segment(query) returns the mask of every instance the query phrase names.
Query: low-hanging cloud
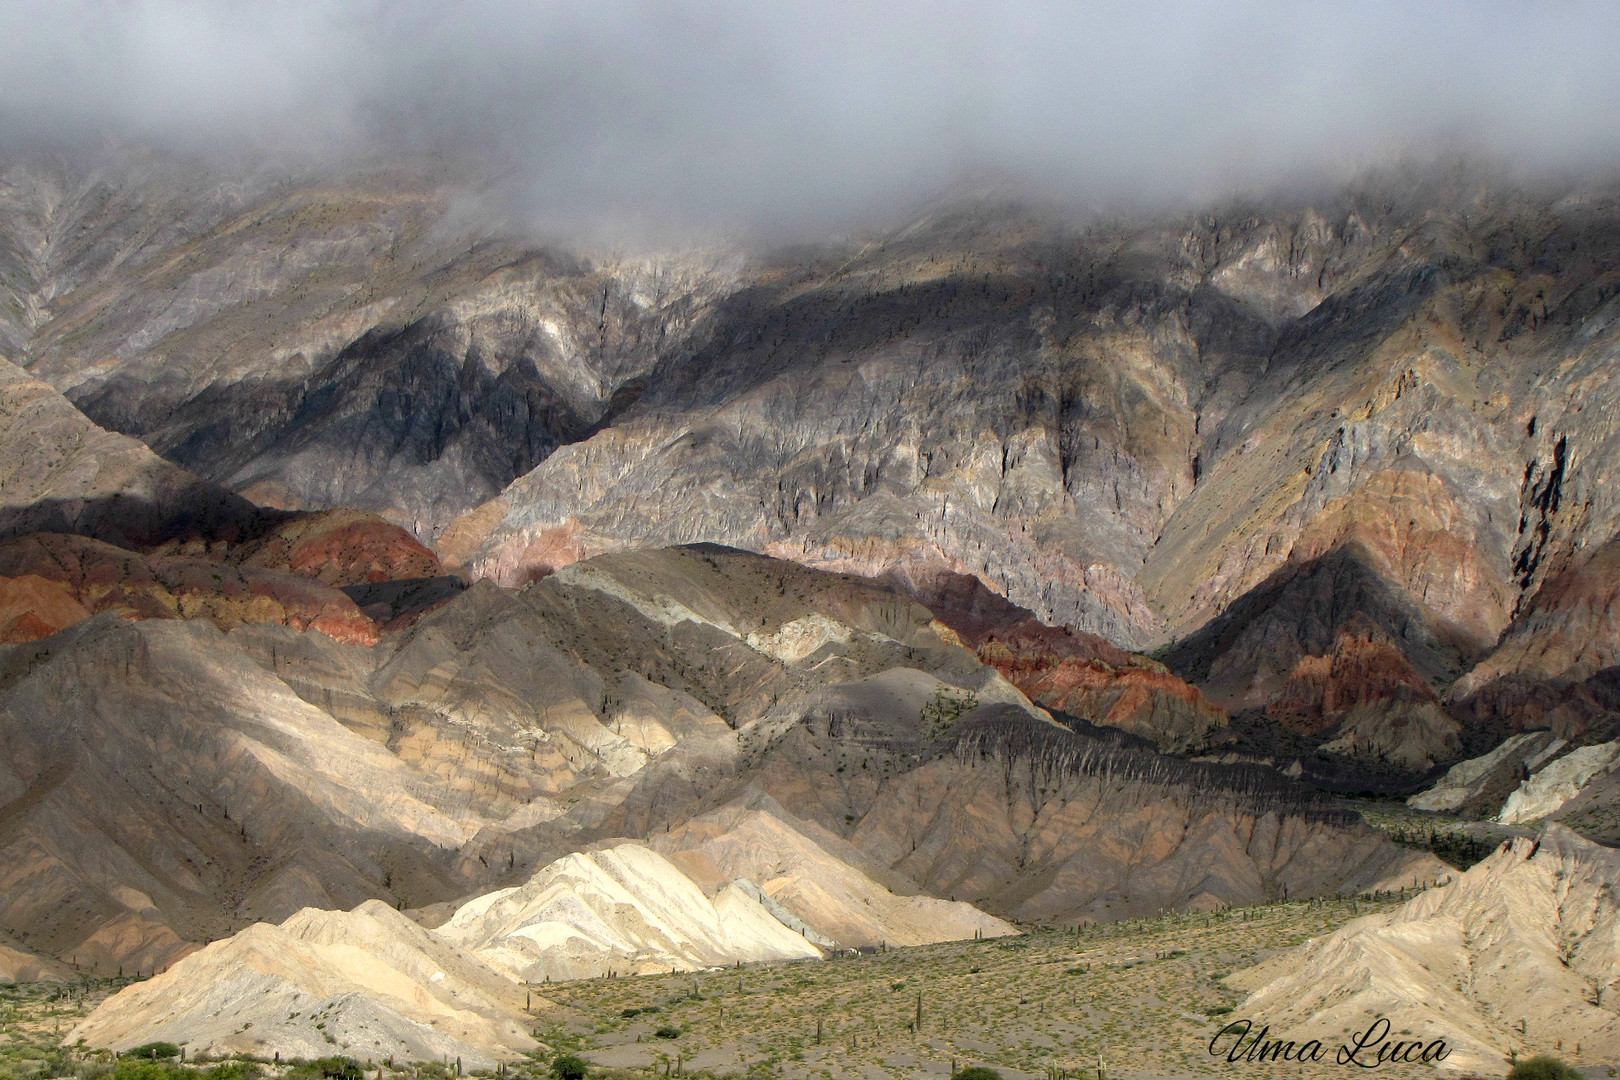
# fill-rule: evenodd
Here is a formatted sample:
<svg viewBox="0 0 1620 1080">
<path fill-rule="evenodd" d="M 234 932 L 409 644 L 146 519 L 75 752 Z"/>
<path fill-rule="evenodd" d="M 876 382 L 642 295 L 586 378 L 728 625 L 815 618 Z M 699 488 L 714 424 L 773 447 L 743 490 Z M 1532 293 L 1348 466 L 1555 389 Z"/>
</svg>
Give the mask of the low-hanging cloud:
<svg viewBox="0 0 1620 1080">
<path fill-rule="evenodd" d="M 377 1 L 0 0 L 0 138 L 135 139 L 194 148 L 242 148 L 318 156 L 435 151 L 475 155 L 518 182 L 527 211 L 547 221 L 676 221 L 695 226 L 826 227 L 978 175 L 1012 176 L 1057 196 L 1090 201 L 1203 197 L 1224 188 L 1341 173 L 1396 154 L 1453 146 L 1527 171 L 1605 169 L 1620 159 L 1620 25 L 1611 3 L 1375 2 L 1336 5 L 1255 0 L 1182 0 L 1168 3 L 761 0 L 386 3 Z"/>
</svg>

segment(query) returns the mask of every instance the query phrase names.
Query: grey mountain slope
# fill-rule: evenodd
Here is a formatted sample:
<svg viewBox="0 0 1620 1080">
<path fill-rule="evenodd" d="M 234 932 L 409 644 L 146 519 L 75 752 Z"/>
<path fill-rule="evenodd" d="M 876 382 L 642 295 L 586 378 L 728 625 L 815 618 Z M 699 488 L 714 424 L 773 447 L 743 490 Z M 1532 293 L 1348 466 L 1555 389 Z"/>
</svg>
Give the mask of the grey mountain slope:
<svg viewBox="0 0 1620 1080">
<path fill-rule="evenodd" d="M 98 427 L 49 385 L 0 356 L 0 530 L 0 536 L 9 537 L 39 531 L 81 533 L 117 543 L 149 543 L 184 534 L 239 536 L 253 532 L 270 517 L 256 506 L 165 461 L 137 440 Z"/>
<path fill-rule="evenodd" d="M 147 158 L 85 166 L 19 161 L 6 166 L 13 301 L 13 358 L 62 389 L 101 423 L 133 434 L 202 476 L 273 503 L 368 506 L 439 540 L 449 560 L 511 585 L 607 549 L 714 540 L 840 569 L 969 572 L 1041 616 L 1137 646 L 1195 631 L 1247 595 L 1267 599 L 1259 627 L 1297 662 L 1326 656 L 1321 626 L 1364 628 L 1334 588 L 1303 605 L 1265 585 L 1352 550 L 1404 614 L 1395 631 L 1367 612 L 1379 636 L 1423 673 L 1427 698 L 1481 660 L 1539 587 L 1615 531 L 1613 501 L 1597 478 L 1612 456 L 1613 274 L 1620 233 L 1613 189 L 1522 185 L 1470 166 L 1372 172 L 1337 192 L 1232 200 L 1201 211 L 1073 220 L 992 199 L 943 205 L 897 230 L 782 253 L 730 249 L 626 259 L 520 243 L 471 212 L 478 184 L 446 163 L 319 177 L 223 171 Z M 1541 705 L 1512 681 L 1526 661 L 1508 656 L 1448 709 L 1500 736 Z M 1235 671 L 1239 694 L 1264 698 L 1293 672 Z M 1340 742 L 1400 723 L 1402 704 L 1384 702 Z"/>
</svg>

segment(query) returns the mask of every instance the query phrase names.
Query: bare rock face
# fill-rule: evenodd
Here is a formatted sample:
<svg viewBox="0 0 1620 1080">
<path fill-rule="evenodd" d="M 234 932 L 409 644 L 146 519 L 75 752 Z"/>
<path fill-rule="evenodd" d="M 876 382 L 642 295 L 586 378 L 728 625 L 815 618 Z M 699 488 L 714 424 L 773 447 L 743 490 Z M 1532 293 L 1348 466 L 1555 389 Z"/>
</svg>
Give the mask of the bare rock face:
<svg viewBox="0 0 1620 1080">
<path fill-rule="evenodd" d="M 1407 801 L 1414 809 L 1455 813 L 1474 818 L 1495 818 L 1509 794 L 1536 770 L 1568 748 L 1569 743 L 1545 730 L 1512 735 L 1486 754 L 1459 762 L 1451 767 L 1434 785 L 1410 797 Z"/>
<path fill-rule="evenodd" d="M 1438 761 L 1453 760 L 1461 750 L 1460 724 L 1445 712 L 1437 695 L 1397 647 L 1383 641 L 1342 629 L 1328 654 L 1301 657 L 1278 693 L 1265 706 L 1268 717 L 1306 735 L 1330 735 L 1322 749 L 1352 757 L 1388 762 L 1414 773 L 1428 772 Z"/>
<path fill-rule="evenodd" d="M 340 1053 L 366 1062 L 459 1060 L 467 1069 L 490 1069 L 537 1047 L 523 988 L 383 903 L 372 899 L 349 911 L 301 910 L 280 924 L 258 923 L 194 953 L 152 979 L 128 987 L 103 1003 L 67 1035 L 67 1040 L 120 1051 L 153 1040 L 173 1041 L 195 1054 L 315 1058 Z"/>
<path fill-rule="evenodd" d="M 373 511 L 437 546 L 448 569 L 515 587 L 606 551 L 707 540 L 865 575 L 968 574 L 1049 624 L 1102 635 L 1130 650 L 1170 643 L 1169 669 L 1232 716 L 1290 712 L 1343 631 L 1398 652 L 1420 679 L 1382 698 L 1367 688 L 1348 729 L 1322 727 L 1320 740 L 1411 773 L 1542 723 L 1601 740 L 1620 700 L 1602 674 L 1549 675 L 1515 649 L 1581 614 L 1553 583 L 1566 574 L 1597 576 L 1620 514 L 1602 472 L 1615 453 L 1614 324 L 1605 313 L 1620 210 L 1613 189 L 1526 188 L 1467 169 L 1371 173 L 1337 192 L 1079 223 L 1030 207 L 965 202 L 872 237 L 779 253 L 722 250 L 633 259 L 524 246 L 457 212 L 469 176 L 401 165 L 341 176 L 231 175 L 136 154 L 123 161 L 8 160 L 0 203 L 10 268 L 0 306 L 6 354 L 36 382 L 14 386 L 12 413 L 28 430 L 82 430 L 55 387 L 104 427 L 137 437 L 198 476 L 276 507 Z M 75 500 L 128 489 L 166 509 L 219 499 L 131 457 L 119 477 L 67 482 L 55 436 L 36 446 L 9 531 L 114 529 L 114 518 Z M 1044 694 L 1184 747 L 1218 735 L 1215 713 L 1131 664 L 1117 693 L 1086 672 L 1054 670 Z M 361 574 L 435 577 L 395 548 L 357 561 Z M 117 529 L 144 535 L 175 516 L 165 509 Z"/>
<path fill-rule="evenodd" d="M 735 275 L 733 254 L 675 260 L 603 259 L 518 245 L 480 219 L 476 178 L 441 167 L 385 166 L 337 177 L 265 169 L 230 172 L 130 156 L 123 160 L 9 160 L 0 164 L 0 248 L 19 255 L 0 300 L 0 352 L 65 392 L 99 423 L 142 440 L 166 458 L 263 504 L 295 509 L 357 508 L 376 511 L 428 537 L 453 516 L 493 496 L 558 446 L 584 436 L 616 406 L 615 394 L 652 366 L 661 349 L 678 345 Z"/>
<path fill-rule="evenodd" d="M 1365 1031 L 1378 1016 L 1389 1019 L 1390 1039 L 1444 1040 L 1453 1051 L 1441 1068 L 1490 1074 L 1504 1069 L 1509 1054 L 1552 1053 L 1557 1040 L 1566 1058 L 1580 1045 L 1581 1061 L 1608 1060 L 1620 1050 L 1620 1030 L 1611 996 L 1620 976 L 1620 911 L 1612 895 L 1620 876 L 1620 858 L 1560 826 L 1550 825 L 1539 840 L 1517 839 L 1446 885 L 1426 891 L 1396 911 L 1364 917 L 1265 964 L 1231 977 L 1233 984 L 1252 992 L 1234 1013 L 1271 1024 L 1273 1034 L 1300 1041 L 1319 1036 L 1330 1049 L 1342 1042 L 1346 1031 Z"/>
<path fill-rule="evenodd" d="M 1583 792 L 1594 779 L 1612 772 L 1620 763 L 1620 742 L 1609 742 L 1576 748 L 1542 765 L 1507 797 L 1497 818 L 1501 823 L 1514 824 L 1535 821 L 1551 816 Z"/>
<path fill-rule="evenodd" d="M 31 641 L 51 635 L 90 616 L 91 612 L 77 601 L 71 589 L 63 583 L 32 574 L 25 573 L 18 576 L 0 578 L 0 643 L 15 643 Z"/>
<path fill-rule="evenodd" d="M 792 815 L 827 829 L 933 895 L 968 901 L 987 911 L 1025 922 L 1069 924 L 1111 920 L 1165 910 L 1210 910 L 1216 906 L 1429 881 L 1446 871 L 1432 856 L 1392 848 L 1381 835 L 1315 802 L 1315 795 L 1264 770 L 1197 765 L 1079 734 L 1007 705 L 981 706 L 923 745 L 847 712 L 809 710 L 775 739 L 759 765 L 755 782 Z"/>
<path fill-rule="evenodd" d="M 211 617 L 128 620 L 108 609 L 46 638 L 0 649 L 0 926 L 25 949 L 104 974 L 158 968 L 251 922 L 282 920 L 303 907 L 348 908 L 368 898 L 420 908 L 522 885 L 559 858 L 611 841 L 653 837 L 711 903 L 722 885 L 834 942 L 906 941 L 1002 931 L 998 918 L 1089 920 L 1434 876 L 1427 862 L 1315 804 L 1309 793 L 1261 772 L 1198 766 L 1124 746 L 1140 741 L 1108 727 L 1071 732 L 971 653 L 928 610 L 886 584 L 712 546 L 608 555 L 573 565 L 519 591 L 480 581 L 372 645 L 266 620 L 221 631 Z M 63 560 L 74 589 L 100 580 Z M 100 553 L 95 541 L 72 537 L 67 551 Z M 233 565 L 190 559 L 223 576 Z"/>
<path fill-rule="evenodd" d="M 151 971 L 261 916 L 281 918 L 303 906 L 338 907 L 404 892 L 450 892 L 450 876 L 439 848 L 461 843 L 477 828 L 444 793 L 425 787 L 399 758 L 297 697 L 205 620 L 127 620 L 104 613 L 41 641 L 8 647 L 0 680 L 0 805 L 0 925 L 30 949 L 75 962 L 88 973 Z"/>
<path fill-rule="evenodd" d="M 604 849 L 569 855 L 546 867 L 525 884 L 471 899 L 434 932 L 441 938 L 465 948 L 516 979 L 530 983 L 616 974 L 642 974 L 778 960 L 820 958 L 822 950 L 774 917 L 755 897 L 736 885 L 723 884 L 712 898 L 664 856 L 640 844 L 623 843 Z"/>
<path fill-rule="evenodd" d="M 1447 627 L 1434 621 L 1374 567 L 1375 557 L 1357 544 L 1278 570 L 1271 579 L 1165 654 L 1170 666 L 1203 688 L 1213 701 L 1233 713 L 1256 714 L 1341 756 L 1387 764 L 1406 774 L 1422 774 L 1462 753 L 1461 724 L 1448 713 L 1436 688 L 1450 684 L 1469 654 Z"/>
<path fill-rule="evenodd" d="M 1209 745 L 1212 734 L 1227 725 L 1226 715 L 1195 688 L 1147 657 L 1118 648 L 1104 638 L 1067 627 L 1048 627 L 1030 612 L 989 591 L 976 577 L 939 571 L 919 578 L 895 575 L 898 584 L 922 602 L 971 649 L 1032 700 L 1094 724 L 1118 728 L 1147 739 L 1167 751 L 1201 750 Z"/>
<path fill-rule="evenodd" d="M 818 943 L 846 948 L 929 944 L 942 941 L 1008 936 L 1018 932 L 1012 925 L 962 902 L 938 899 L 835 833 L 789 814 L 770 797 L 756 791 L 719 809 L 689 820 L 653 838 L 652 843 L 707 888 L 721 888 L 732 882 L 758 894 L 774 915 Z"/>
<path fill-rule="evenodd" d="M 244 543 L 230 546 L 172 542 L 157 549 L 157 553 L 217 557 L 240 566 L 289 571 L 338 587 L 443 576 L 438 559 L 406 530 L 371 513 L 341 509 L 294 515 Z"/>
<path fill-rule="evenodd" d="M 1545 726 L 1567 740 L 1609 735 L 1620 716 L 1620 702 L 1611 672 L 1620 661 L 1620 626 L 1615 617 L 1620 608 L 1620 544 L 1611 542 L 1572 557 L 1567 568 L 1548 577 L 1492 653 L 1451 687 L 1448 696 L 1457 710 L 1479 728 L 1504 733 Z"/>
<path fill-rule="evenodd" d="M 155 543 L 177 536 L 241 538 L 262 528 L 268 516 L 261 509 L 167 462 L 137 440 L 99 428 L 53 388 L 0 356 L 0 530 L 0 537 L 45 531 L 81 533 L 128 546 Z"/>
<path fill-rule="evenodd" d="M 206 618 L 225 631 L 248 623 L 277 623 L 299 629 L 315 629 L 337 640 L 366 644 L 377 641 L 376 628 L 347 595 L 313 577 L 250 565 L 239 567 L 204 558 L 141 554 L 85 537 L 42 533 L 0 543 L 0 575 L 29 576 L 61 585 L 71 599 L 88 612 L 115 612 L 130 618 Z"/>
</svg>

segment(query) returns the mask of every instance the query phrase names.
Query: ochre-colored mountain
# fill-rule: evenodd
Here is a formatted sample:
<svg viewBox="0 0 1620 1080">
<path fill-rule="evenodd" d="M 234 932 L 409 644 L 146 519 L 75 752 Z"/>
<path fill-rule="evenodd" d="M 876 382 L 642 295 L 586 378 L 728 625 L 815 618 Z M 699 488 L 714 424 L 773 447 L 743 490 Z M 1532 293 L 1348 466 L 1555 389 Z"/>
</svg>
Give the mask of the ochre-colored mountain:
<svg viewBox="0 0 1620 1080">
<path fill-rule="evenodd" d="M 63 609 L 53 618 L 63 626 L 72 624 L 69 616 L 112 611 L 130 618 L 204 618 L 225 630 L 251 623 L 278 623 L 300 629 L 315 629 L 336 640 L 370 644 L 377 639 L 376 628 L 346 594 L 312 576 L 187 556 L 145 555 L 82 536 L 39 533 L 0 543 L 0 572 L 14 579 L 56 583 L 77 606 L 76 612 Z"/>
</svg>

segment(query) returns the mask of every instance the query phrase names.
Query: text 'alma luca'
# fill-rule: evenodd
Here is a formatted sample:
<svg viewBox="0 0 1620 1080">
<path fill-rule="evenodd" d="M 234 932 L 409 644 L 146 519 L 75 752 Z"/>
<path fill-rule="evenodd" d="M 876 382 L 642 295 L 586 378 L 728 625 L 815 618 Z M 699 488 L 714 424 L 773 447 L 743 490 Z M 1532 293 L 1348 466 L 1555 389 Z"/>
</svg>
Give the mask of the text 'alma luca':
<svg viewBox="0 0 1620 1080">
<path fill-rule="evenodd" d="M 1335 1059 L 1338 1064 L 1374 1068 L 1389 1062 L 1412 1063 L 1430 1063 L 1446 1059 L 1450 1052 L 1443 1039 L 1435 1039 L 1425 1045 L 1421 1040 L 1392 1042 L 1387 1038 L 1391 1024 L 1386 1018 L 1378 1018 L 1365 1032 L 1353 1033 L 1350 1042 L 1338 1046 Z M 1210 1041 L 1209 1054 L 1222 1057 L 1222 1040 L 1230 1038 L 1230 1045 L 1223 1051 L 1228 1062 L 1250 1061 L 1320 1061 L 1324 1048 L 1320 1040 L 1312 1039 L 1297 1043 L 1292 1040 L 1269 1039 L 1269 1024 L 1254 1033 L 1252 1020 L 1245 1019 L 1226 1024 Z"/>
</svg>

